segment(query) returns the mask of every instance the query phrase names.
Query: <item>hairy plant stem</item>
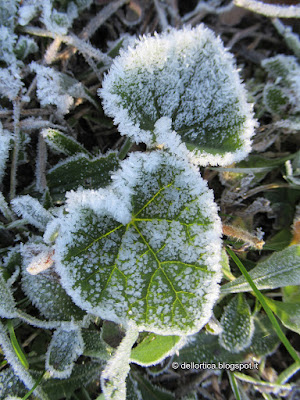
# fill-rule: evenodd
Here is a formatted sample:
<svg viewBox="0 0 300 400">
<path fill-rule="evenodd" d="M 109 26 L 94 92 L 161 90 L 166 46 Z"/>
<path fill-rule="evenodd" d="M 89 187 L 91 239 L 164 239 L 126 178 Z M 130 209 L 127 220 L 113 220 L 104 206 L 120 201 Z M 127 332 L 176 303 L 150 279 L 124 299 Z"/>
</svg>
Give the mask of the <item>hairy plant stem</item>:
<svg viewBox="0 0 300 400">
<path fill-rule="evenodd" d="M 18 161 L 20 145 L 21 138 L 20 137 L 20 127 L 19 123 L 20 119 L 20 101 L 21 100 L 17 99 L 13 102 L 13 115 L 14 123 L 13 121 L 14 129 L 14 146 L 12 160 L 10 178 L 10 200 L 11 200 L 15 197 L 16 193 L 17 178 L 16 180 Z"/>
</svg>

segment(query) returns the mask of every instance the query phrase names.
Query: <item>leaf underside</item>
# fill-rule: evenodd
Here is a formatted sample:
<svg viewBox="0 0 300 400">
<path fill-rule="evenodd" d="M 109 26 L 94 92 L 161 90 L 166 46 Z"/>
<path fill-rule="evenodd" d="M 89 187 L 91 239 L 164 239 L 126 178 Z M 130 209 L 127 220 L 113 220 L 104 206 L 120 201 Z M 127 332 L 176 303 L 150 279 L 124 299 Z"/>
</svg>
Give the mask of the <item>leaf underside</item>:
<svg viewBox="0 0 300 400">
<path fill-rule="evenodd" d="M 70 205 L 57 242 L 57 252 L 59 256 L 58 271 L 62 277 L 62 283 L 77 304 L 102 318 L 119 323 L 134 320 L 138 325 L 140 330 L 146 330 L 161 334 L 182 334 L 198 331 L 210 318 L 212 306 L 218 295 L 218 282 L 220 278 L 220 255 L 219 222 L 215 205 L 211 194 L 198 174 L 185 163 L 167 155 L 154 152 L 149 155 L 132 155 L 116 178 L 116 185 L 122 190 L 128 175 L 138 172 L 138 179 L 131 179 L 131 220 L 126 224 L 118 222 L 109 212 L 92 210 L 91 206 L 85 206 L 82 199 L 80 208 Z M 120 205 L 124 202 L 120 198 Z"/>
</svg>

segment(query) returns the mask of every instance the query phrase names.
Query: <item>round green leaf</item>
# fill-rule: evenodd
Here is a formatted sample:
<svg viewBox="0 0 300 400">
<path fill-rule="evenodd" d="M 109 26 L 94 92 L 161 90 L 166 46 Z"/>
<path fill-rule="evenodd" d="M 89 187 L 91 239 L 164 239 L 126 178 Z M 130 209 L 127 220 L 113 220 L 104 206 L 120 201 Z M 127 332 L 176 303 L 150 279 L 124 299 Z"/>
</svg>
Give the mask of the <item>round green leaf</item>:
<svg viewBox="0 0 300 400">
<path fill-rule="evenodd" d="M 122 168 L 113 177 L 113 183 L 109 188 L 92 191 L 87 190 L 69 194 L 67 207 L 68 213 L 62 222 L 60 232 L 56 242 L 56 266 L 63 285 L 78 306 L 104 319 L 126 324 L 132 319 L 138 326 L 140 331 L 145 330 L 164 335 L 181 335 L 196 332 L 210 319 L 213 306 L 218 297 L 219 291 L 221 247 L 220 237 L 221 227 L 212 193 L 197 171 L 186 162 L 164 153 L 155 152 L 148 154 L 134 153 L 122 163 Z"/>
<path fill-rule="evenodd" d="M 105 112 L 114 118 L 114 122 L 118 124 L 121 134 L 130 136 L 137 142 L 143 142 L 150 146 L 157 144 L 166 146 L 175 154 L 187 153 L 193 162 L 201 164 L 225 165 L 243 159 L 250 152 L 250 138 L 253 133 L 254 122 L 250 105 L 246 101 L 245 92 L 235 68 L 232 55 L 225 50 L 221 41 L 211 30 L 200 25 L 192 29 L 187 26 L 181 30 L 172 29 L 159 35 L 143 37 L 135 43 L 133 49 L 129 47 L 127 51 L 121 51 L 119 57 L 115 59 L 110 71 L 103 81 L 103 88 L 98 92 L 102 97 Z"/>
</svg>

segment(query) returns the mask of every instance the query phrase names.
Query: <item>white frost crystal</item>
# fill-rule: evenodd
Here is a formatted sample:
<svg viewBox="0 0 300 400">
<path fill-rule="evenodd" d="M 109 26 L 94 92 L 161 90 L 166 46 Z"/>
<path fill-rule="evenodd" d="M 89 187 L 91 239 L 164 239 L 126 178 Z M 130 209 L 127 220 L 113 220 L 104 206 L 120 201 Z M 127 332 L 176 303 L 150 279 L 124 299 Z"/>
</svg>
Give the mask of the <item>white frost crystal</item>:
<svg viewBox="0 0 300 400">
<path fill-rule="evenodd" d="M 113 175 L 113 182 L 110 187 L 96 191 L 84 190 L 68 194 L 67 213 L 63 219 L 55 247 L 56 268 L 61 278 L 62 285 L 78 306 L 102 318 L 126 325 L 131 321 L 136 323 L 140 331 L 145 330 L 164 335 L 182 335 L 196 333 L 212 316 L 212 308 L 219 294 L 221 243 L 221 225 L 217 212 L 217 207 L 213 200 L 213 195 L 195 167 L 190 166 L 187 162 L 162 152 L 153 152 L 149 154 L 134 153 L 122 163 L 122 169 Z"/>
<path fill-rule="evenodd" d="M 129 136 L 138 143 L 143 142 L 149 146 L 163 145 L 177 154 L 189 152 L 190 161 L 201 165 L 212 164 L 226 165 L 244 158 L 250 152 L 252 135 L 255 122 L 252 115 L 252 106 L 247 103 L 245 90 L 242 85 L 231 54 L 226 51 L 220 39 L 215 37 L 212 31 L 201 25 L 193 29 L 186 27 L 178 31 L 174 29 L 153 37 L 141 37 L 129 50 L 120 52 L 120 56 L 115 59 L 110 71 L 103 81 L 103 88 L 99 90 L 106 113 L 114 118 L 114 122 L 118 124 L 121 134 Z"/>
</svg>

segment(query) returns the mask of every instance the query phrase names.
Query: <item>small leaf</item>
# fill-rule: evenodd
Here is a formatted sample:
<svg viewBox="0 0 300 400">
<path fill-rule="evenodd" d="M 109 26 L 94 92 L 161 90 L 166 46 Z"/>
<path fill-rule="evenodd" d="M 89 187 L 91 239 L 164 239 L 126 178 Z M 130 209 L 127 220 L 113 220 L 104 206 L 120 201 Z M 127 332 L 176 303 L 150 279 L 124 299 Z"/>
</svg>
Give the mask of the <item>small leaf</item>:
<svg viewBox="0 0 300 400">
<path fill-rule="evenodd" d="M 84 343 L 84 349 L 83 354 L 87 356 L 99 358 L 101 360 L 107 360 L 111 357 L 113 350 L 108 344 L 103 341 L 98 330 L 93 329 L 82 329 L 82 336 Z"/>
<path fill-rule="evenodd" d="M 256 267 L 252 269 L 249 273 L 253 281 L 259 290 L 266 289 L 272 289 L 292 285 L 300 285 L 300 245 L 293 245 L 279 252 L 275 252 L 265 260 L 258 263 Z M 243 275 L 238 278 L 222 286 L 221 293 L 223 294 L 252 291 L 250 286 Z"/>
<path fill-rule="evenodd" d="M 98 91 L 103 98 L 104 109 L 109 116 L 114 117 L 114 122 L 119 125 L 120 134 L 129 136 L 138 143 L 143 142 L 150 146 L 157 144 L 167 147 L 177 154 L 188 153 L 194 162 L 204 165 L 209 164 L 214 165 L 218 164 L 226 165 L 244 158 L 250 152 L 250 141 L 255 123 L 252 117 L 251 105 L 247 104 L 245 92 L 233 63 L 233 58 L 224 48 L 220 40 L 216 38 L 213 32 L 200 25 L 193 29 L 185 27 L 181 30 L 172 29 L 154 37 L 144 36 L 125 52 L 115 59 L 110 71 L 103 81 L 103 88 Z"/>
<path fill-rule="evenodd" d="M 130 361 L 139 365 L 146 366 L 154 365 L 160 362 L 169 356 L 174 354 L 178 350 L 185 344 L 186 340 L 178 336 L 162 336 L 150 333 L 131 351 Z"/>
<path fill-rule="evenodd" d="M 253 318 L 251 314 L 250 308 L 247 302 L 244 298 L 242 294 L 238 294 L 231 300 L 224 310 L 221 320 L 222 331 L 219 337 L 219 344 L 230 352 L 237 353 L 246 348 L 251 344 L 254 328 Z"/>
<path fill-rule="evenodd" d="M 129 158 L 122 162 L 122 168 L 113 178 L 114 184 L 106 189 L 69 193 L 67 206 L 68 214 L 64 217 L 56 244 L 57 271 L 62 276 L 62 283 L 77 305 L 102 318 L 125 324 L 132 319 L 138 324 L 140 331 L 144 330 L 165 335 L 185 335 L 198 331 L 210 318 L 213 306 L 218 296 L 218 284 L 221 274 L 220 260 L 221 256 L 220 236 L 221 228 L 216 206 L 211 193 L 197 171 L 187 163 L 165 153 L 154 152 L 150 154 L 139 153 L 131 154 Z"/>
<path fill-rule="evenodd" d="M 279 87 L 273 84 L 268 83 L 265 87 L 264 89 L 263 96 L 264 102 L 267 109 L 271 114 L 274 114 L 279 116 L 283 116 L 285 112 L 288 105 L 289 100 L 287 94 Z"/>
<path fill-rule="evenodd" d="M 78 389 L 87 385 L 91 381 L 97 378 L 98 380 L 101 370 L 101 364 L 94 362 L 86 363 L 84 364 L 74 365 L 71 376 L 65 379 L 55 379 L 53 378 L 43 382 L 42 387 L 45 392 L 51 400 L 70 399 L 74 391 Z"/>
<path fill-rule="evenodd" d="M 46 368 L 54 378 L 65 379 L 70 377 L 75 362 L 79 356 L 83 353 L 84 345 L 80 328 L 73 325 L 68 327 L 65 325 L 55 331 L 53 335 L 46 354 Z"/>
<path fill-rule="evenodd" d="M 32 247 L 24 246 L 24 267 L 22 273 L 22 289 L 35 307 L 48 319 L 61 320 L 71 320 L 69 319 L 81 320 L 85 313 L 73 303 L 72 299 L 70 298 L 60 284 L 60 278 L 54 271 L 53 267 L 37 275 L 32 275 L 27 272 L 26 268 L 31 260 L 31 255 L 34 250 Z M 27 254 L 28 260 L 26 257 Z"/>
<path fill-rule="evenodd" d="M 270 308 L 276 315 L 281 321 L 284 326 L 289 329 L 300 334 L 300 303 L 290 303 L 278 301 L 269 298 L 265 296 L 265 300 Z"/>
<path fill-rule="evenodd" d="M 97 189 L 100 187 L 104 187 L 111 182 L 111 173 L 119 168 L 119 164 L 117 154 L 112 152 L 106 156 L 102 156 L 91 159 L 88 156 L 81 154 L 71 157 L 59 163 L 50 170 L 48 171 L 47 176 L 48 187 L 53 198 L 60 200 L 64 199 L 66 191 L 72 190 L 76 190 L 79 186 L 85 188 L 92 188 Z"/>
<path fill-rule="evenodd" d="M 41 205 L 37 199 L 35 199 L 29 195 L 21 196 L 14 199 L 11 202 L 13 210 L 20 216 L 24 218 L 31 224 L 39 229 L 43 231 L 48 223 L 53 219 L 53 216 Z"/>
<path fill-rule="evenodd" d="M 78 142 L 73 138 L 55 129 L 49 128 L 42 131 L 42 135 L 50 148 L 56 152 L 62 153 L 68 156 L 71 156 L 82 153 L 91 156 L 91 154 Z"/>
<path fill-rule="evenodd" d="M 133 379 L 137 382 L 138 386 L 138 390 L 140 391 L 143 400 L 174 400 L 175 398 L 173 394 L 164 389 L 159 387 L 152 384 L 149 380 L 137 373 L 133 373 L 135 374 L 132 374 Z"/>
</svg>

